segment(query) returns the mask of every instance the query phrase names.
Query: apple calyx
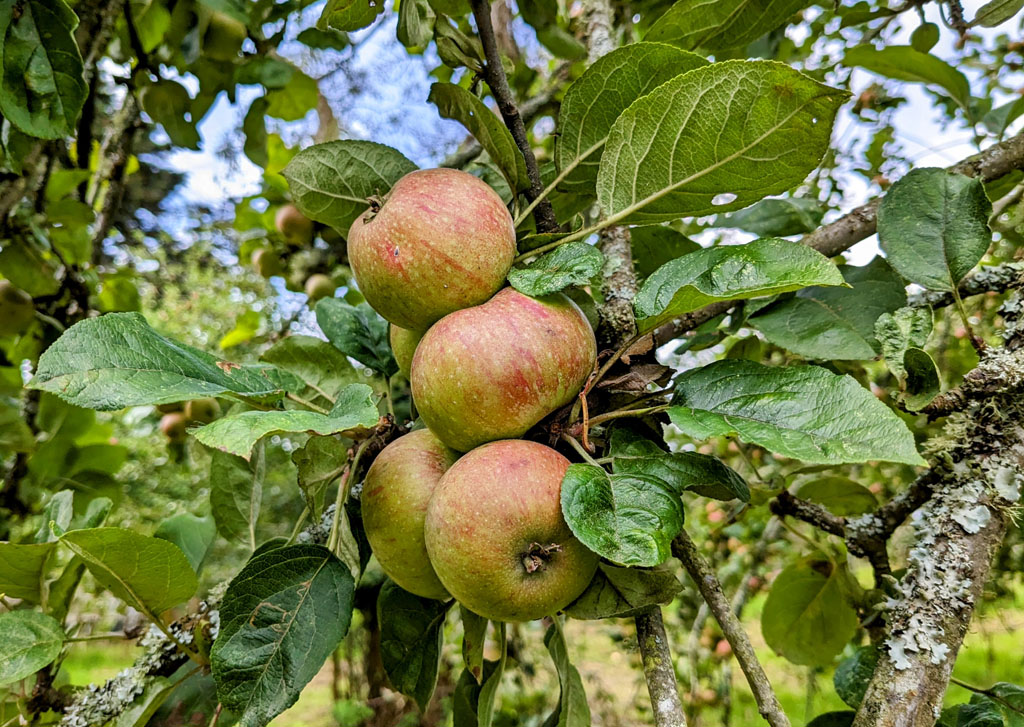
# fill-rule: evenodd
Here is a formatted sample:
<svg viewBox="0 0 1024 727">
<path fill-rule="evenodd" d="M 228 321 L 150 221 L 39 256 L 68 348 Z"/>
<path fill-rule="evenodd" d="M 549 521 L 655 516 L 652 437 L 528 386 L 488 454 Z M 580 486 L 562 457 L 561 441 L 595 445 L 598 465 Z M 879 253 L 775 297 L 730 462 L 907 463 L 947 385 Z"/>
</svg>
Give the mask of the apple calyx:
<svg viewBox="0 0 1024 727">
<path fill-rule="evenodd" d="M 554 553 L 563 551 L 561 545 L 554 543 L 543 545 L 534 541 L 522 556 L 522 562 L 527 573 L 533 573 L 545 569 L 548 561 Z"/>
</svg>

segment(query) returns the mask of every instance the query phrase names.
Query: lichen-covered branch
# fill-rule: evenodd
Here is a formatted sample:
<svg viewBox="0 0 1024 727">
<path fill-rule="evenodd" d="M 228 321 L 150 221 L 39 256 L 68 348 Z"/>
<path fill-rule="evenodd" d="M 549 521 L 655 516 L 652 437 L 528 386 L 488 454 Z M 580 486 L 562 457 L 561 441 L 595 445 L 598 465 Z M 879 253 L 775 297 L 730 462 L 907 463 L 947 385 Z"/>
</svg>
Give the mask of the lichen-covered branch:
<svg viewBox="0 0 1024 727">
<path fill-rule="evenodd" d="M 525 159 L 530 186 L 526 197 L 532 202 L 542 193 L 543 186 L 538 165 L 519 110 L 516 105 L 503 68 L 492 23 L 489 0 L 471 0 L 471 6 L 486 59 L 483 75 L 494 97 L 504 121 Z M 557 220 L 549 199 L 543 199 L 533 210 L 538 232 L 552 232 L 557 230 Z"/>
<path fill-rule="evenodd" d="M 749 684 L 760 713 L 771 727 L 789 727 L 790 721 L 784 712 L 758 659 L 751 643 L 739 620 L 734 613 L 711 566 L 699 552 L 693 541 L 684 530 L 672 541 L 672 554 L 682 562 L 720 626 Z"/>
<path fill-rule="evenodd" d="M 630 232 L 628 228 L 615 226 L 603 230 L 600 236 L 599 248 L 605 257 L 605 264 L 602 276 L 601 289 L 604 300 L 600 308 L 601 321 L 598 332 L 599 345 L 616 350 L 635 335 L 637 330 L 633 309 L 633 300 L 637 294 L 638 284 L 633 262 Z"/>
<path fill-rule="evenodd" d="M 642 659 L 642 666 L 653 710 L 655 727 L 686 727 L 686 721 L 678 691 L 673 659 L 663 621 L 661 607 L 655 606 L 635 616 L 635 620 L 639 647 Z"/>
<path fill-rule="evenodd" d="M 981 268 L 966 277 L 959 286 L 960 297 L 965 298 L 992 292 L 1001 293 L 1024 284 L 1024 262 L 1007 262 L 1001 264 Z M 942 291 L 922 290 L 909 294 L 908 305 L 912 307 L 927 307 L 938 308 L 953 305 L 954 299 L 951 293 Z"/>
</svg>

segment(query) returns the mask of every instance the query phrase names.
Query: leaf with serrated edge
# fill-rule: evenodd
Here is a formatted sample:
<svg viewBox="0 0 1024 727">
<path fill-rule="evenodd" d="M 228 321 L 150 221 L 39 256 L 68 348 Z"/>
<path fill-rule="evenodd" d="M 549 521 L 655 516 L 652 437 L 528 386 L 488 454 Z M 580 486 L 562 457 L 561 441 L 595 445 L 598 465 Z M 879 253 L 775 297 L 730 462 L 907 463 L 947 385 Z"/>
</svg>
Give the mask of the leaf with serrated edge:
<svg viewBox="0 0 1024 727">
<path fill-rule="evenodd" d="M 668 413 L 672 422 L 690 437 L 701 440 L 717 436 L 735 436 L 779 454 L 809 463 L 832 464 L 883 461 L 920 465 L 926 464 L 917 452 L 913 435 L 901 419 L 850 376 L 834 374 L 823 368 L 812 366 L 772 367 L 745 360 L 722 360 L 683 373 L 677 380 L 675 395 Z"/>
<path fill-rule="evenodd" d="M 526 295 L 533 296 L 542 296 L 558 292 L 571 285 L 584 285 L 602 270 L 604 263 L 604 256 L 596 247 L 582 242 L 573 242 L 561 246 L 539 258 L 526 267 L 511 270 L 508 275 L 509 282 L 513 288 Z"/>
<path fill-rule="evenodd" d="M 640 331 L 651 330 L 664 322 L 714 302 L 772 295 L 795 290 L 811 285 L 844 285 L 842 275 L 829 259 L 808 247 L 777 238 L 764 238 L 742 245 L 720 246 L 698 250 L 668 262 L 648 277 L 637 294 L 634 305 Z"/>
<path fill-rule="evenodd" d="M 443 602 L 420 597 L 405 591 L 389 579 L 382 587 L 377 600 L 378 618 L 381 625 L 381 656 L 384 668 L 392 685 L 400 692 L 413 698 L 422 710 L 426 708 L 437 682 L 442 641 L 442 629 L 448 608 Z"/>
<path fill-rule="evenodd" d="M 103 527 L 70 531 L 61 536 L 60 542 L 83 560 L 87 568 L 98 582 L 127 604 L 152 617 L 156 617 L 162 612 L 191 598 L 198 586 L 196 575 L 182 551 L 172 543 L 122 528 Z"/>
<path fill-rule="evenodd" d="M 584 620 L 631 616 L 652 605 L 670 604 L 683 588 L 670 567 L 662 567 L 651 569 L 627 568 L 601 563 L 593 580 L 584 592 L 564 610 L 572 618 Z"/>
<path fill-rule="evenodd" d="M 891 313 L 886 313 L 878 317 L 875 323 L 875 335 L 880 344 L 881 352 L 890 371 L 901 380 L 907 375 L 903 363 L 904 356 L 908 348 L 921 348 L 925 345 L 933 327 L 933 314 L 930 307 L 902 307 Z"/>
<path fill-rule="evenodd" d="M 317 673 L 348 631 L 353 606 L 354 584 L 349 569 L 324 547 L 316 545 L 289 545 L 265 551 L 251 559 L 229 584 L 220 609 L 221 629 L 211 651 L 211 665 L 219 697 L 224 706 L 239 715 L 241 727 L 262 727 L 297 701 L 302 690 Z"/>
<path fill-rule="evenodd" d="M 737 48 L 748 45 L 767 33 L 785 24 L 793 14 L 811 4 L 806 0 L 679 0 L 666 11 L 651 27 L 646 37 L 649 40 L 670 43 L 689 49 L 704 48 L 711 50 Z"/>
<path fill-rule="evenodd" d="M 328 414 L 303 410 L 271 411 L 250 411 L 224 417 L 192 431 L 197 440 L 203 444 L 248 459 L 255 443 L 264 437 L 274 433 L 290 433 L 305 432 L 323 435 L 349 433 L 373 427 L 379 419 L 377 407 L 372 398 L 373 390 L 367 384 L 350 384 L 339 395 L 334 409 Z"/>
<path fill-rule="evenodd" d="M 50 554 L 55 546 L 53 542 L 37 544 L 17 544 L 6 542 L 0 542 L 0 593 L 9 598 L 21 599 L 33 603 L 40 603 L 42 579 Z"/>
<path fill-rule="evenodd" d="M 568 89 L 560 107 L 558 123 L 559 135 L 556 140 L 555 161 L 562 178 L 560 186 L 572 191 L 593 193 L 603 149 L 615 120 L 634 101 L 677 75 L 707 64 L 707 60 L 695 54 L 661 43 L 638 42 L 613 50 L 594 62 Z"/>
<path fill-rule="evenodd" d="M 383 195 L 404 175 L 417 169 L 416 165 L 393 148 L 373 142 L 358 140 L 338 140 L 315 145 L 299 151 L 282 171 L 282 175 L 288 180 L 294 204 L 309 218 L 330 226 L 346 236 L 351 225 L 369 206 L 367 198 L 374 195 Z"/>
<path fill-rule="evenodd" d="M 60 624 L 51 617 L 35 611 L 19 610 L 0 614 L 0 643 L 3 647 L 0 651 L 0 685 L 6 684 L 24 679 L 54 661 L 60 653 L 64 643 L 64 633 Z"/>
<path fill-rule="evenodd" d="M 739 209 L 769 195 L 783 193 L 802 181 L 817 165 L 828 148 L 834 116 L 847 94 L 819 83 L 781 63 L 766 61 L 724 61 L 692 70 L 670 80 L 628 107 L 613 124 L 601 161 L 597 184 L 598 200 L 609 224 L 654 222 Z"/>
<path fill-rule="evenodd" d="M 991 0 L 979 8 L 970 24 L 972 26 L 995 27 L 1011 18 L 1024 7 L 1024 0 Z"/>
<path fill-rule="evenodd" d="M 54 393 L 69 403 L 98 410 L 114 410 L 134 405 L 170 403 L 204 397 L 226 395 L 273 400 L 283 397 L 282 385 L 270 375 L 272 368 L 226 364 L 211 355 L 162 336 L 149 326 L 144 317 L 137 313 L 112 313 L 100 317 L 83 320 L 65 331 L 40 357 L 36 373 L 27 387 Z"/>
<path fill-rule="evenodd" d="M 572 464 L 562 480 L 561 502 L 564 518 L 575 536 L 592 551 L 617 564 L 632 566 L 656 566 L 669 557 L 671 540 L 682 529 L 683 513 L 681 499 L 670 485 L 654 477 L 631 474 L 609 474 L 599 466 L 587 464 Z"/>
</svg>

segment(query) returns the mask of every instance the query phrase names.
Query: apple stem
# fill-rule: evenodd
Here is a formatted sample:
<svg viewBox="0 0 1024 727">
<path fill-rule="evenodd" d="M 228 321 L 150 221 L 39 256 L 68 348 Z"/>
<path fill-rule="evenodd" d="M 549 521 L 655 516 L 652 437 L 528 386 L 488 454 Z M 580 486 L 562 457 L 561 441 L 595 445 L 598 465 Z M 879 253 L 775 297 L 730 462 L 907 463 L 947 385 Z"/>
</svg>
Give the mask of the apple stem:
<svg viewBox="0 0 1024 727">
<path fill-rule="evenodd" d="M 522 555 L 522 561 L 527 573 L 533 573 L 545 569 L 548 561 L 554 553 L 563 551 L 561 545 L 554 543 L 543 545 L 534 541 L 529 547 L 528 551 Z"/>
</svg>

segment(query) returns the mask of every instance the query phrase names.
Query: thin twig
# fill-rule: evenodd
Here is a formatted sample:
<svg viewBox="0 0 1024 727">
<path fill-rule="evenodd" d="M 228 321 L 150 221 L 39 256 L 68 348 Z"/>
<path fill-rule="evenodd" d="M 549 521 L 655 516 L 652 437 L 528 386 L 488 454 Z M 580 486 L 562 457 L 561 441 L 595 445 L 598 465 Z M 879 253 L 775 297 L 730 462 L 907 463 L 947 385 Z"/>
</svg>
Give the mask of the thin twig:
<svg viewBox="0 0 1024 727">
<path fill-rule="evenodd" d="M 672 554 L 682 562 L 717 621 L 746 677 L 761 714 L 771 727 L 790 727 L 790 721 L 785 714 L 757 657 L 751 642 L 725 596 L 718 578 L 687 533 L 683 531 L 672 541 Z"/>
</svg>

